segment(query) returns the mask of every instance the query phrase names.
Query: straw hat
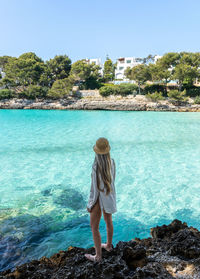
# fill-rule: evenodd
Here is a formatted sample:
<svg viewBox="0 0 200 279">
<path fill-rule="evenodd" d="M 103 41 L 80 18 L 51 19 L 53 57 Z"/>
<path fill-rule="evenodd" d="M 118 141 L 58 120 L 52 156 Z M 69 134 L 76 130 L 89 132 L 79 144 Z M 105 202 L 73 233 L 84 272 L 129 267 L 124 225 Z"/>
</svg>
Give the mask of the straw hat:
<svg viewBox="0 0 200 279">
<path fill-rule="evenodd" d="M 110 150 L 111 149 L 109 143 L 107 139 L 102 137 L 103 138 L 99 138 L 96 142 L 96 145 L 93 146 L 93 150 L 98 154 L 107 154 Z"/>
</svg>

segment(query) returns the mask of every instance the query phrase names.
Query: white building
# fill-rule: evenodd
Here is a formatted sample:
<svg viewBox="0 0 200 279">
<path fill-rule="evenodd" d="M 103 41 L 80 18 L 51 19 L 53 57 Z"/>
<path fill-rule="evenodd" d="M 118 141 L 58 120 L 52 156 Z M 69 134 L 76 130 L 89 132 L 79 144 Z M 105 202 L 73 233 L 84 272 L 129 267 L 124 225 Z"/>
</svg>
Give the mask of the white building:
<svg viewBox="0 0 200 279">
<path fill-rule="evenodd" d="M 93 63 L 98 66 L 100 67 L 99 73 L 103 76 L 103 64 L 101 63 L 101 59 L 99 58 L 94 58 L 92 59 L 86 59 L 87 62 L 91 64 Z"/>
<path fill-rule="evenodd" d="M 142 63 L 135 60 L 137 59 L 134 57 L 128 57 L 122 58 L 122 57 L 117 59 L 117 63 L 115 73 L 115 79 L 118 79 L 127 80 L 124 73 L 127 68 L 129 67 L 131 68 L 140 64 Z"/>
</svg>

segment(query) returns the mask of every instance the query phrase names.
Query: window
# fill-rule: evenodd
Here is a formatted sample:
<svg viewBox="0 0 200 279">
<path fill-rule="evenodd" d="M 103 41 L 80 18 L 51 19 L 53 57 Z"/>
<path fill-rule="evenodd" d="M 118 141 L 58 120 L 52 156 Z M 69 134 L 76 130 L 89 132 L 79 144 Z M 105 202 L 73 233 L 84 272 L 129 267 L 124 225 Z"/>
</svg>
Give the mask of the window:
<svg viewBox="0 0 200 279">
<path fill-rule="evenodd" d="M 131 60 L 127 60 L 126 63 L 131 63 Z"/>
<path fill-rule="evenodd" d="M 119 70 L 123 70 L 125 68 L 123 67 L 119 67 Z"/>
</svg>

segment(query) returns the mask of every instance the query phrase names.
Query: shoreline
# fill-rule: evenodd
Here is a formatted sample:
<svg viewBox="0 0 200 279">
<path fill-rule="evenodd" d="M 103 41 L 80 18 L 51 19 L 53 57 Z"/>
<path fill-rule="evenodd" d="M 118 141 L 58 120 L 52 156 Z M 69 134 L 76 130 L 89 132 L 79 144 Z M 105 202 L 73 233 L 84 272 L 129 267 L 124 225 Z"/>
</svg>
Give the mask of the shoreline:
<svg viewBox="0 0 200 279">
<path fill-rule="evenodd" d="M 115 96 L 107 97 L 94 97 L 72 98 L 55 100 L 49 99 L 27 100 L 29 99 L 8 99 L 0 100 L 0 109 L 31 109 L 54 110 L 100 110 L 123 111 L 152 111 L 193 112 L 200 112 L 200 104 L 193 104 L 192 102 L 184 104 L 178 106 L 173 104 L 166 100 L 155 102 L 148 101 L 143 95 L 138 95 L 135 97 L 131 96 L 123 97 L 113 97 Z"/>
<path fill-rule="evenodd" d="M 196 279 L 200 278 L 200 231 L 192 227 L 188 227 L 187 224 L 176 219 L 168 225 L 164 225 L 151 228 L 151 237 L 143 239 L 136 238 L 126 242 L 122 241 L 118 242 L 111 252 L 102 249 L 102 261 L 98 263 L 92 262 L 85 258 L 84 253 L 95 253 L 94 247 L 86 249 L 78 247 L 69 246 L 67 251 L 60 251 L 49 258 L 44 256 L 38 260 L 33 260 L 17 267 L 13 270 L 7 270 L 0 272 L 0 279 L 6 279 L 10 278 L 15 279 L 19 278 L 34 279 L 47 279 L 81 278 L 85 279 L 100 278 L 125 278 L 140 279 L 150 278 L 171 279 L 175 278 Z"/>
</svg>

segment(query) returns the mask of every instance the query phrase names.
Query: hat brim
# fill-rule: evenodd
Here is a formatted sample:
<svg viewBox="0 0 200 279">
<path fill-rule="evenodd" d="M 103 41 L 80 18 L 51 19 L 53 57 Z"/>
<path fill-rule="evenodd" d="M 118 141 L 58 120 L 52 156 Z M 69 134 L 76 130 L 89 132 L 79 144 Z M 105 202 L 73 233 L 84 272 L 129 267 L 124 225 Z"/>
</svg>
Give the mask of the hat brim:
<svg viewBox="0 0 200 279">
<path fill-rule="evenodd" d="M 100 154 L 105 154 L 109 153 L 110 149 L 111 149 L 109 145 L 104 151 L 100 151 L 96 146 L 95 144 L 93 147 L 93 151 L 94 149 L 95 153 Z"/>
</svg>

